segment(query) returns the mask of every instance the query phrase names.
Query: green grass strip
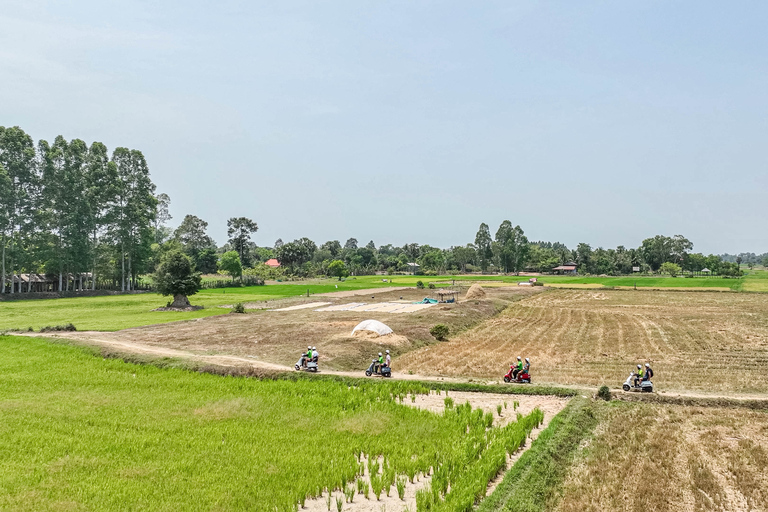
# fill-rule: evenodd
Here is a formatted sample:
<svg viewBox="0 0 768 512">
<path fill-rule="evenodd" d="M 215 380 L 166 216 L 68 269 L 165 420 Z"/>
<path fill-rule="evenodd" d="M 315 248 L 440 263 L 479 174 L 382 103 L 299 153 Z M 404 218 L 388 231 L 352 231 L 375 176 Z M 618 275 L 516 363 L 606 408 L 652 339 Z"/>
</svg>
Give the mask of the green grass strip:
<svg viewBox="0 0 768 512">
<path fill-rule="evenodd" d="M 494 492 L 479 505 L 478 512 L 504 511 L 525 512 L 537 512 L 549 509 L 557 499 L 561 487 L 579 444 L 589 435 L 597 423 L 592 404 L 589 400 L 575 397 L 552 421 L 514 465 Z"/>
</svg>

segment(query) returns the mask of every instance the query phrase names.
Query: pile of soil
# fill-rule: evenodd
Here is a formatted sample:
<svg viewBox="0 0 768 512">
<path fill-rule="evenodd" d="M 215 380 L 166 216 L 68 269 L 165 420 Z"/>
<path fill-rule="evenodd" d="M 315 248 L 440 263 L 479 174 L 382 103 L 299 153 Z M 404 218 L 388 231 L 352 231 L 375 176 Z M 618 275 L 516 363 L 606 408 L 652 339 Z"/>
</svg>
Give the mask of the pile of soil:
<svg viewBox="0 0 768 512">
<path fill-rule="evenodd" d="M 486 297 L 486 293 L 482 287 L 476 283 L 469 288 L 465 297 L 465 300 L 485 298 Z"/>
</svg>

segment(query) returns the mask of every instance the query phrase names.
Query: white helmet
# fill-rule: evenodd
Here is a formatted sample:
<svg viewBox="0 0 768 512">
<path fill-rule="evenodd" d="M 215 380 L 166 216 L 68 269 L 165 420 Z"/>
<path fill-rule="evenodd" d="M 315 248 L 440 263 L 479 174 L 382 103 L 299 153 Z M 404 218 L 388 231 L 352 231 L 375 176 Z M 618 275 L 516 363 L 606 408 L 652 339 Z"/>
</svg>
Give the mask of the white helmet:
<svg viewBox="0 0 768 512">
<path fill-rule="evenodd" d="M 521 357 L 519 356 L 517 356 L 517 360 L 521 360 Z"/>
<path fill-rule="evenodd" d="M 388 350 L 386 350 L 386 353 L 388 354 L 391 352 Z"/>
<path fill-rule="evenodd" d="M 637 366 L 638 369 L 641 369 L 642 367 L 639 363 Z"/>
<path fill-rule="evenodd" d="M 316 350 L 316 346 L 315 348 L 313 345 L 312 350 Z"/>
<path fill-rule="evenodd" d="M 645 363 L 645 367 L 649 367 L 650 366 L 649 363 Z"/>
<path fill-rule="evenodd" d="M 310 346 L 308 346 L 308 349 L 310 350 L 313 348 Z"/>
<path fill-rule="evenodd" d="M 531 362 L 529 360 L 529 358 L 525 358 L 526 363 L 527 362 Z"/>
<path fill-rule="evenodd" d="M 380 356 L 382 356 L 382 353 L 380 352 L 377 354 Z"/>
</svg>

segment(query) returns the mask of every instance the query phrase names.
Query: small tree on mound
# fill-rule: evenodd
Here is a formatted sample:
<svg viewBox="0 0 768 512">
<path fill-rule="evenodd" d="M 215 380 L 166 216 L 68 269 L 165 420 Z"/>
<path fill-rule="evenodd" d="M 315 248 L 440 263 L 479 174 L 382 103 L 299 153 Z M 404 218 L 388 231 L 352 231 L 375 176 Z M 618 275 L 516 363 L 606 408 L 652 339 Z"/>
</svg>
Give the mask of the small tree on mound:
<svg viewBox="0 0 768 512">
<path fill-rule="evenodd" d="M 153 280 L 158 292 L 164 296 L 173 296 L 174 300 L 170 307 L 182 308 L 191 306 L 187 296 L 196 294 L 201 286 L 201 275 L 195 271 L 191 259 L 177 249 L 167 253 L 153 276 Z"/>
</svg>

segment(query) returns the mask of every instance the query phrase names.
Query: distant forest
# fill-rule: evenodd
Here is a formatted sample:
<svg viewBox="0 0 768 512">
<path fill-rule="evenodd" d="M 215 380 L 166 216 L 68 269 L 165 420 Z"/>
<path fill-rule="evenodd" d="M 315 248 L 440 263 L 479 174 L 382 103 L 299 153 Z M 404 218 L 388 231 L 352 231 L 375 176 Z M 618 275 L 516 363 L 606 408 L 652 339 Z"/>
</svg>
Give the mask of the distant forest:
<svg viewBox="0 0 768 512">
<path fill-rule="evenodd" d="M 363 245 L 356 239 L 326 241 L 318 245 L 307 237 L 288 242 L 277 240 L 272 247 L 259 247 L 250 239 L 258 229 L 257 222 L 244 216 L 227 220 L 228 241 L 219 247 L 207 233 L 208 223 L 193 215 L 186 215 L 176 229 L 168 228 L 170 197 L 156 192 L 146 160 L 140 150 L 118 147 L 110 153 L 103 143 L 56 137 L 52 143 L 41 139 L 37 143 L 19 127 L 0 128 L 0 241 L 2 252 L 1 293 L 27 292 L 39 289 L 62 291 L 95 289 L 100 286 L 127 291 L 141 287 L 141 277 L 152 273 L 165 254 L 177 248 L 190 257 L 197 270 L 205 274 L 225 273 L 233 277 L 247 275 L 262 277 L 335 275 L 412 272 L 430 275 L 465 272 L 503 273 L 548 272 L 559 265 L 574 264 L 580 274 L 621 275 L 637 271 L 675 275 L 709 270 L 712 275 L 731 276 L 740 275 L 738 264 L 768 264 L 768 254 L 712 255 L 692 253 L 693 244 L 682 235 L 645 238 L 639 247 L 606 249 L 583 243 L 572 249 L 559 242 L 529 241 L 521 228 L 506 220 L 492 233 L 489 225 L 482 223 L 470 244 L 444 249 L 416 243 L 376 245 L 372 240 Z M 281 265 L 277 268 L 263 264 L 274 257 Z"/>
</svg>

